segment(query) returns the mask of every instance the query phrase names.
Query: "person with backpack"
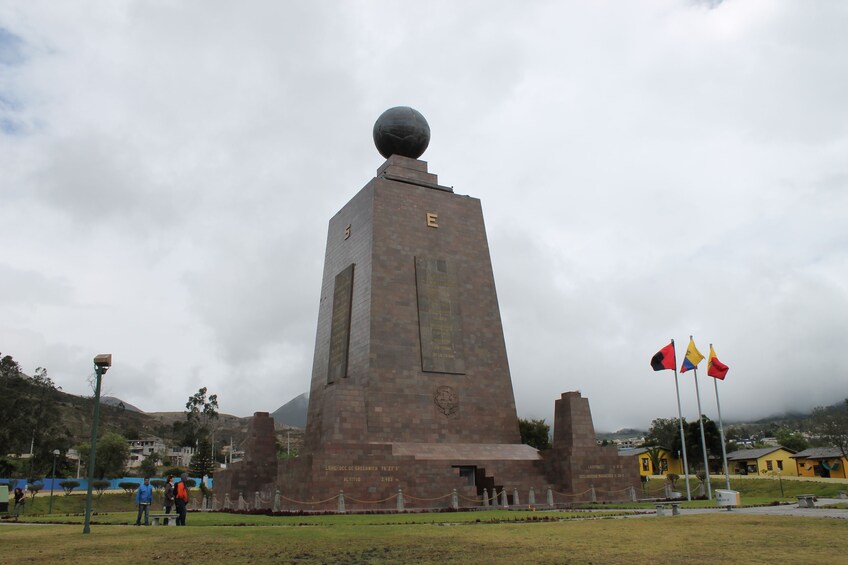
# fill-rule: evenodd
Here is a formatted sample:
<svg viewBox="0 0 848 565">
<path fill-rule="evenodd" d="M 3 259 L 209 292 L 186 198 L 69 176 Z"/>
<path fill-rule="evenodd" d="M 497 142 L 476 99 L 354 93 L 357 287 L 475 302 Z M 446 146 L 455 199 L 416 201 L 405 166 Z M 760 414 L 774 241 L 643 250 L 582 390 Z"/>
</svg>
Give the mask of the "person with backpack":
<svg viewBox="0 0 848 565">
<path fill-rule="evenodd" d="M 177 483 L 174 488 L 174 496 L 177 516 L 176 525 L 179 526 L 186 526 L 187 505 L 189 500 L 189 488 L 187 483 L 188 479 L 187 473 L 183 473 L 180 478 L 180 482 Z"/>
</svg>

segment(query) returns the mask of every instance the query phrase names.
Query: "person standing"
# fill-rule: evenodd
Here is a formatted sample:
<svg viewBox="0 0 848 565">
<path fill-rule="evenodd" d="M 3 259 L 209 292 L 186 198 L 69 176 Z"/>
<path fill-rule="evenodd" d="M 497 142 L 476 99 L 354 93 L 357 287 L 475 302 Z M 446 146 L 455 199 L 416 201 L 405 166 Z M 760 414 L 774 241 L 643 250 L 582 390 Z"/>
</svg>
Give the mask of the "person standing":
<svg viewBox="0 0 848 565">
<path fill-rule="evenodd" d="M 186 522 L 187 506 L 189 499 L 188 477 L 187 473 L 183 473 L 180 478 L 180 482 L 175 485 L 174 490 L 174 496 L 177 515 L 178 515 L 176 523 L 177 526 L 185 526 Z"/>
<path fill-rule="evenodd" d="M 135 499 L 138 506 L 138 513 L 135 525 L 139 526 L 141 522 L 142 512 L 144 515 L 144 525 L 149 526 L 149 508 L 153 498 L 153 490 L 149 478 L 145 477 L 142 485 L 136 490 Z"/>
<path fill-rule="evenodd" d="M 174 505 L 174 494 L 173 475 L 169 475 L 164 486 L 164 510 L 165 514 L 170 514 L 171 509 Z"/>
<path fill-rule="evenodd" d="M 21 514 L 19 513 L 25 513 L 25 508 L 26 498 L 25 494 L 21 488 L 17 487 L 14 490 L 14 514 L 16 518 Z"/>
</svg>

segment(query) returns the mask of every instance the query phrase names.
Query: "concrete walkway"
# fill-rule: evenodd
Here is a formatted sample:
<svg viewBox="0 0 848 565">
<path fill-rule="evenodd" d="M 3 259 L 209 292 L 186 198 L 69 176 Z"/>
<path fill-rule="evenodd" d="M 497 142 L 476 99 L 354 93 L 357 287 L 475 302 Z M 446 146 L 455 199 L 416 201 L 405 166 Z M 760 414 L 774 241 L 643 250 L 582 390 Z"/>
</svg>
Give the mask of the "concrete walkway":
<svg viewBox="0 0 848 565">
<path fill-rule="evenodd" d="M 733 507 L 731 511 L 724 508 L 696 508 L 692 509 L 684 508 L 680 510 L 681 515 L 690 515 L 711 513 L 763 515 L 770 516 L 789 516 L 819 518 L 835 518 L 848 519 L 848 509 L 839 509 L 821 508 L 825 506 L 848 502 L 844 499 L 830 498 L 817 498 L 816 508 L 802 508 L 795 504 L 772 506 L 746 507 Z"/>
</svg>

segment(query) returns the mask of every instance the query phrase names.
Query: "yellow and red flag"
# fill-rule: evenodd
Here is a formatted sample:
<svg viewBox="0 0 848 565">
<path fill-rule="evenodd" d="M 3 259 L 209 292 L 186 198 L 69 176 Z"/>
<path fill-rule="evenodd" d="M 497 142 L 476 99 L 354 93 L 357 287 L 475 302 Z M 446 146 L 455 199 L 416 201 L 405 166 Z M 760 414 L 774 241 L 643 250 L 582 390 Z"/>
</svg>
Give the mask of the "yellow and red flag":
<svg viewBox="0 0 848 565">
<path fill-rule="evenodd" d="M 729 369 L 727 365 L 723 364 L 717 357 L 712 345 L 710 345 L 710 352 L 708 360 L 708 368 L 707 375 L 724 381 L 724 379 Z"/>
</svg>

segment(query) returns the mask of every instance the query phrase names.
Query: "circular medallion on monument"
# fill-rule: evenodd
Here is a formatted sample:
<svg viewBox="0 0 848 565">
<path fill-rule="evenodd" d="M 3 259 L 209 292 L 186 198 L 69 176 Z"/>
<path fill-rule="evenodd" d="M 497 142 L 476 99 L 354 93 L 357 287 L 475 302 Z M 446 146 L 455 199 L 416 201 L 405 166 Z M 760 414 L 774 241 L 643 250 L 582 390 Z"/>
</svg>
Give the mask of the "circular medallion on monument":
<svg viewBox="0 0 848 565">
<path fill-rule="evenodd" d="M 411 107 L 400 106 L 387 109 L 376 121 L 373 130 L 374 142 L 380 154 L 388 159 L 391 155 L 399 155 L 415 159 L 421 156 L 428 147 L 430 139 L 430 129 L 428 123 L 421 113 Z"/>
<path fill-rule="evenodd" d="M 434 402 L 438 408 L 444 415 L 449 416 L 455 415 L 458 409 L 458 405 L 459 403 L 455 392 L 453 388 L 449 386 L 441 386 L 436 389 L 434 397 Z"/>
</svg>

